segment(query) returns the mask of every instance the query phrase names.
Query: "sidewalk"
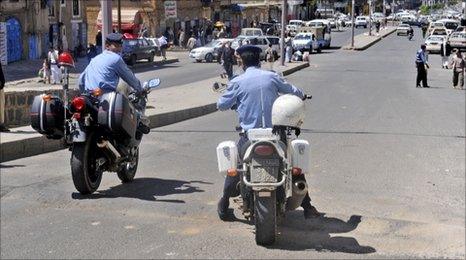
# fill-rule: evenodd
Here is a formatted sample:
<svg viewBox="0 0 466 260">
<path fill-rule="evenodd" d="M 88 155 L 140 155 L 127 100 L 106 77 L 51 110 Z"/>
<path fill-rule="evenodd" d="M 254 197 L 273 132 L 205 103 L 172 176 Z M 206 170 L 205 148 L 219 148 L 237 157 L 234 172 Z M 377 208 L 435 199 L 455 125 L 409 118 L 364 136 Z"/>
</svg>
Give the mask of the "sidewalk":
<svg viewBox="0 0 466 260">
<path fill-rule="evenodd" d="M 368 32 L 354 36 L 354 47 L 351 47 L 351 43 L 349 43 L 342 48 L 342 49 L 347 50 L 357 50 L 359 51 L 364 50 L 368 48 L 389 35 L 396 31 L 396 27 L 394 27 L 390 26 L 380 30 L 378 35 L 373 29 L 371 37 L 368 34 Z"/>
<path fill-rule="evenodd" d="M 6 79 L 5 91 L 12 91 L 8 88 L 12 86 L 24 85 L 29 83 L 38 83 L 40 79 L 38 76 L 38 72 L 42 67 L 43 59 L 38 59 L 36 60 L 24 60 L 12 63 L 5 66 L 3 68 Z M 176 62 L 179 60 L 176 58 L 168 58 L 164 61 L 161 57 L 155 56 L 153 64 L 145 61 L 139 61 L 134 65 L 129 68 L 137 68 L 147 66 L 165 64 Z M 75 64 L 75 68 L 71 69 L 70 74 L 70 80 L 77 79 L 84 70 L 88 63 L 86 58 L 79 58 Z M 47 88 L 52 89 L 56 87 L 61 88 L 57 85 L 46 84 L 42 82 L 39 86 Z M 38 86 L 37 84 L 33 85 Z"/>
<path fill-rule="evenodd" d="M 175 123 L 211 113 L 216 111 L 216 102 L 220 94 L 212 90 L 212 86 L 214 82 L 221 82 L 226 83 L 225 80 L 218 77 L 208 79 L 184 85 L 158 89 L 153 91 L 150 95 L 148 100 L 146 114 L 149 118 L 151 122 L 149 127 L 153 128 Z M 63 149 L 64 148 L 60 140 L 51 140 L 47 139 L 33 130 L 29 125 L 24 127 L 13 128 L 10 133 L 0 133 L 0 139 L 1 143 L 0 152 L 0 162 L 3 162 Z M 286 66 L 281 66 L 277 61 L 274 67 L 277 72 L 280 72 L 284 75 L 288 75 L 298 70 L 308 67 L 310 63 L 287 63 Z M 185 97 L 181 103 L 180 97 Z"/>
</svg>

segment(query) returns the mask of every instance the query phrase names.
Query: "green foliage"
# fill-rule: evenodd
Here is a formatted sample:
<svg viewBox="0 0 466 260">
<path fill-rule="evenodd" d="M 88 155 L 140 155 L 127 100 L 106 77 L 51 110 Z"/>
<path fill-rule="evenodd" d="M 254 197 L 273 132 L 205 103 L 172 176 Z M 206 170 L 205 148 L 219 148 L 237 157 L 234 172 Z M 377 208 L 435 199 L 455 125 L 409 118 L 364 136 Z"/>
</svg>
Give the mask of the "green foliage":
<svg viewBox="0 0 466 260">
<path fill-rule="evenodd" d="M 423 5 L 420 7 L 420 11 L 422 15 L 426 15 L 430 14 L 431 11 L 442 9 L 445 7 L 445 4 L 442 3 L 438 3 L 431 6 Z M 452 0 L 454 1 L 456 0 Z"/>
</svg>

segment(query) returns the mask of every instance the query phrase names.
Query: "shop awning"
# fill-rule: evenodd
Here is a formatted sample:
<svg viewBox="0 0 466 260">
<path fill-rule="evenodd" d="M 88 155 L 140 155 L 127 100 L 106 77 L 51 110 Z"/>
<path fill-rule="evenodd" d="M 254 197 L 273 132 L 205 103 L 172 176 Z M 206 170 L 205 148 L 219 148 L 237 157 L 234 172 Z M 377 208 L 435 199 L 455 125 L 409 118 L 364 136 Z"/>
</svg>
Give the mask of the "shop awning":
<svg viewBox="0 0 466 260">
<path fill-rule="evenodd" d="M 121 10 L 121 25 L 123 30 L 129 30 L 137 28 L 142 24 L 142 19 L 141 14 L 139 9 L 123 9 L 125 10 Z M 118 13 L 117 9 L 113 9 L 112 12 L 112 18 L 113 26 L 114 28 L 118 27 Z M 97 19 L 97 26 L 98 28 L 102 28 L 102 11 L 99 11 Z"/>
</svg>

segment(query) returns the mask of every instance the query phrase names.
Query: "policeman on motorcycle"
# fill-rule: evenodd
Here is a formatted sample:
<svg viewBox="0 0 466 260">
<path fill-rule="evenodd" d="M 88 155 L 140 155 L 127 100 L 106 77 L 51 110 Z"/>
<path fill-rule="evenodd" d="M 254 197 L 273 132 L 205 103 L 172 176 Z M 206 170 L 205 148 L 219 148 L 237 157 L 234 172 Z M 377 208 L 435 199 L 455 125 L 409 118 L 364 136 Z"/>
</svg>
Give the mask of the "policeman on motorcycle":
<svg viewBox="0 0 466 260">
<path fill-rule="evenodd" d="M 260 54 L 262 50 L 259 47 L 251 45 L 243 45 L 236 50 L 242 60 L 244 72 L 243 74 L 231 80 L 226 91 L 218 101 L 217 106 L 219 110 L 235 109 L 237 111 L 241 128 L 245 131 L 255 128 L 272 128 L 271 112 L 273 103 L 279 94 L 292 94 L 302 98 L 304 97 L 303 91 L 288 83 L 275 72 L 260 70 Z M 220 219 L 225 220 L 230 219 L 229 202 L 229 198 L 239 196 L 239 191 L 236 185 L 240 182 L 239 175 L 233 177 L 227 175 L 224 185 L 223 195 L 218 204 L 217 212 Z M 304 218 L 318 217 L 321 214 L 311 205 L 309 196 L 307 193 L 301 204 L 304 210 Z M 242 135 L 237 145 L 239 151 L 244 151 L 248 142 L 246 135 Z"/>
<path fill-rule="evenodd" d="M 100 54 L 93 58 L 79 78 L 78 84 L 81 93 L 90 92 L 99 87 L 104 93 L 117 91 L 127 96 L 128 90 L 118 85 L 120 77 L 131 87 L 138 92 L 144 91 L 139 80 L 135 76 L 133 72 L 128 67 L 122 58 L 120 54 L 122 50 L 123 39 L 123 35 L 116 33 L 111 33 L 106 37 L 105 46 L 105 50 Z M 150 130 L 147 121 L 143 115 L 141 115 L 142 119 L 143 119 L 141 124 L 139 124 L 138 129 L 143 133 L 148 133 Z"/>
</svg>

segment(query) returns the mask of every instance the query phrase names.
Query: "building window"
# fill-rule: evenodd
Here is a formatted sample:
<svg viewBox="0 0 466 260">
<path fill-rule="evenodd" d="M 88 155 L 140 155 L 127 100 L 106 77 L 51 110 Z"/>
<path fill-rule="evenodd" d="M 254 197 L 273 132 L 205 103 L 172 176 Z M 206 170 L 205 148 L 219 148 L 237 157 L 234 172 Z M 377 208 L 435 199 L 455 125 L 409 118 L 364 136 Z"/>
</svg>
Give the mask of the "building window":
<svg viewBox="0 0 466 260">
<path fill-rule="evenodd" d="M 60 5 L 63 7 L 67 6 L 66 5 L 66 0 L 60 0 Z"/>
<path fill-rule="evenodd" d="M 72 10 L 73 16 L 74 17 L 79 17 L 80 15 L 80 0 L 73 0 Z"/>
<path fill-rule="evenodd" d="M 51 5 L 49 5 L 48 11 L 48 15 L 51 16 L 55 16 L 55 7 L 52 3 Z"/>
</svg>

